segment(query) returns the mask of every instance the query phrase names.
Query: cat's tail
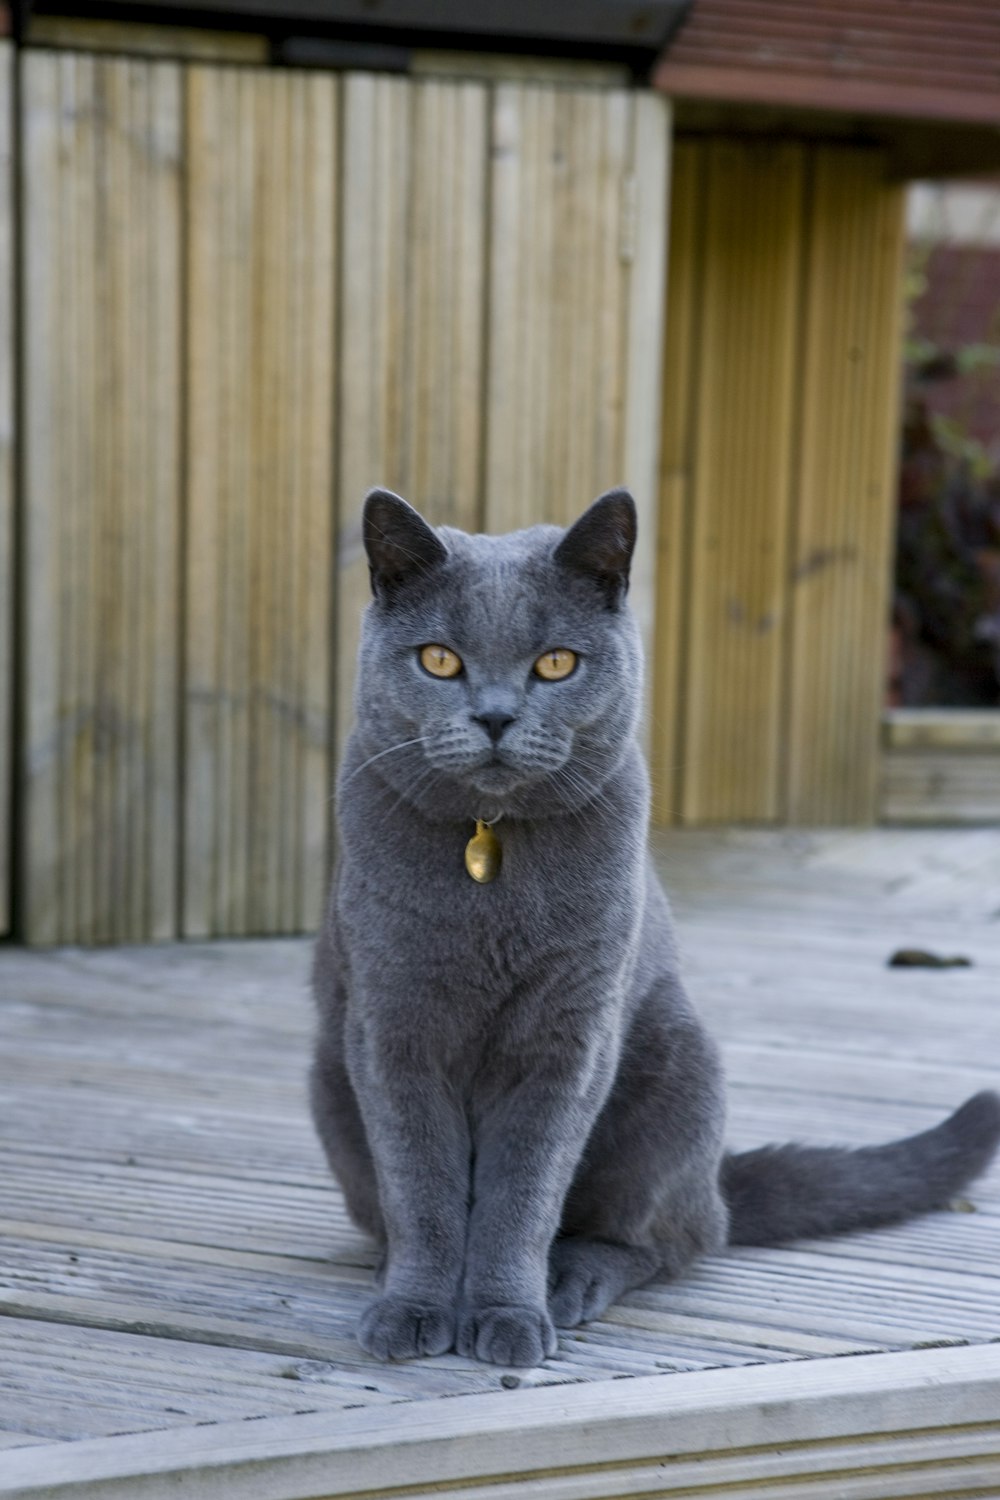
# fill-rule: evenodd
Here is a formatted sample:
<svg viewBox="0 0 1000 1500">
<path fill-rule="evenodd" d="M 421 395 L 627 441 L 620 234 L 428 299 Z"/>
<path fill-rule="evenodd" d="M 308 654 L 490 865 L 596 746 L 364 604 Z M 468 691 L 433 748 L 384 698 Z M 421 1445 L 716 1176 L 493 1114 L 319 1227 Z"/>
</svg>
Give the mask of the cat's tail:
<svg viewBox="0 0 1000 1500">
<path fill-rule="evenodd" d="M 855 1149 L 772 1146 L 724 1157 L 720 1185 L 730 1211 L 729 1243 L 736 1245 L 767 1245 L 801 1237 L 813 1237 L 886 1224 L 941 1207 L 987 1168 L 1000 1142 L 1000 1096 L 981 1091 L 935 1128 L 885 1145 Z"/>
</svg>

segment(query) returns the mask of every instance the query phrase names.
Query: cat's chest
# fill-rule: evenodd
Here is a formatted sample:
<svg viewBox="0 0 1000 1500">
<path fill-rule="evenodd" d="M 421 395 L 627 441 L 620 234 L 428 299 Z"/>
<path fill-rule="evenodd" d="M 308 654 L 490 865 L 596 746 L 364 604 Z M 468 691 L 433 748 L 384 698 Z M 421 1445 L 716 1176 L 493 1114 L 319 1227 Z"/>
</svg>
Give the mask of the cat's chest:
<svg viewBox="0 0 1000 1500">
<path fill-rule="evenodd" d="M 466 851 L 475 826 L 450 825 L 396 830 L 392 839 L 369 845 L 345 865 L 342 892 L 349 944 L 362 967 L 371 972 L 390 955 L 393 968 L 405 966 L 415 982 L 440 992 L 471 989 L 500 998 L 590 962 L 614 970 L 627 954 L 635 925 L 638 872 L 631 850 L 596 832 L 500 823 L 495 827 L 496 859 L 491 879 L 478 883 L 467 870 Z"/>
</svg>

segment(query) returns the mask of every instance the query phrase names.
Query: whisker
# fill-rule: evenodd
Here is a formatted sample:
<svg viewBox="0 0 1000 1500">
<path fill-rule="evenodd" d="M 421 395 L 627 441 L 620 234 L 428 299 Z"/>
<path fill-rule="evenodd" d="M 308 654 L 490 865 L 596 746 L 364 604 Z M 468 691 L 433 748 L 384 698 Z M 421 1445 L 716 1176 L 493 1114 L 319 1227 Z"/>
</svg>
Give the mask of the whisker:
<svg viewBox="0 0 1000 1500">
<path fill-rule="evenodd" d="M 349 775 L 344 782 L 341 790 L 348 785 L 362 771 L 374 762 L 391 753 L 420 744 L 428 742 L 428 736 L 420 736 L 394 745 L 380 751 L 368 758 Z"/>
<path fill-rule="evenodd" d="M 392 816 L 396 810 L 404 801 L 411 800 L 414 793 L 436 780 L 441 779 L 444 773 L 432 765 L 424 764 L 419 770 L 417 775 L 400 792 L 388 782 L 376 780 L 374 786 L 382 800 L 382 805 L 375 809 L 380 825 Z M 390 796 L 392 800 L 386 804 Z"/>
<path fill-rule="evenodd" d="M 412 802 L 414 794 L 427 788 L 443 778 L 444 773 L 432 765 L 427 765 L 416 778 L 397 794 L 391 806 L 382 813 L 383 821 L 389 818 L 403 802 Z"/>
<path fill-rule="evenodd" d="M 588 806 L 595 802 L 600 802 L 610 810 L 615 811 L 614 805 L 602 788 L 594 787 L 580 771 L 576 762 L 561 766 L 555 774 L 564 778 L 567 785 L 578 794 L 583 793 Z"/>
</svg>

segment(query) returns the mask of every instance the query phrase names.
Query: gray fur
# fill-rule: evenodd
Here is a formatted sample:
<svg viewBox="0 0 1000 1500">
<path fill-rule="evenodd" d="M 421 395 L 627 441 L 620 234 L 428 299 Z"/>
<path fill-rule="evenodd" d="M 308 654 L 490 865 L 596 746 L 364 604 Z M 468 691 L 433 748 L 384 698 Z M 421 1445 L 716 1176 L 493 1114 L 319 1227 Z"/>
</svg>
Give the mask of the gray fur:
<svg viewBox="0 0 1000 1500">
<path fill-rule="evenodd" d="M 313 976 L 320 1015 L 312 1092 L 316 1125 L 353 1217 L 383 1248 L 379 1295 L 363 1316 L 358 1337 L 373 1355 L 391 1360 L 451 1350 L 501 1364 L 534 1365 L 556 1350 L 555 1328 L 595 1317 L 632 1285 L 680 1274 L 695 1256 L 733 1241 L 760 1243 L 888 1221 L 937 1206 L 986 1166 L 1000 1135 L 1000 1099 L 982 1094 L 937 1129 L 892 1146 L 848 1152 L 787 1147 L 724 1157 L 724 1100 L 719 1060 L 681 985 L 669 911 L 646 851 L 648 780 L 634 737 L 641 695 L 640 641 L 625 599 L 635 528 L 634 503 L 622 490 L 603 497 L 567 532 L 547 525 L 496 538 L 432 529 L 400 499 L 377 490 L 366 500 L 364 528 L 375 596 L 364 617 L 354 727 L 339 781 L 339 861 Z M 462 857 L 476 818 L 493 819 L 504 853 L 499 878 L 481 887 L 468 877 Z M 435 680 L 419 664 L 420 647 L 445 643 L 464 660 L 462 676 Z M 578 652 L 576 672 L 553 684 L 532 675 L 534 659 L 553 646 Z M 509 720 L 498 741 L 489 725 Z"/>
</svg>

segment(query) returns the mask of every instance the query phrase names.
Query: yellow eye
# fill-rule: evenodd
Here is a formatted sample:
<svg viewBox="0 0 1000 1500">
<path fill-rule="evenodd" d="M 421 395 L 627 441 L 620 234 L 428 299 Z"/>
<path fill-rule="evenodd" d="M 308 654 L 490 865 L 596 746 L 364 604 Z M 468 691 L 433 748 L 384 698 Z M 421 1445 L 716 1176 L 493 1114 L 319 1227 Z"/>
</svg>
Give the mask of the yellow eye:
<svg viewBox="0 0 1000 1500">
<path fill-rule="evenodd" d="M 439 678 L 451 678 L 457 676 L 462 670 L 462 662 L 458 655 L 445 646 L 438 644 L 432 644 L 421 648 L 420 661 L 425 670 L 432 675 Z"/>
<path fill-rule="evenodd" d="M 564 648 L 557 648 L 544 652 L 534 664 L 535 674 L 547 681 L 557 681 L 568 677 L 574 670 L 577 660 L 576 653 Z"/>
</svg>

